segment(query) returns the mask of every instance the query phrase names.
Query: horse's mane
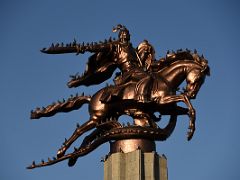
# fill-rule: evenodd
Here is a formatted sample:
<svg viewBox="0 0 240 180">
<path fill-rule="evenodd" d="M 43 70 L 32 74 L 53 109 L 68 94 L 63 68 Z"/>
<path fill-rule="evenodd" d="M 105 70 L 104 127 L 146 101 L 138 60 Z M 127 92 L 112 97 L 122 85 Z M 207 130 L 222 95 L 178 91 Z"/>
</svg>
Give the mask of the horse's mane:
<svg viewBox="0 0 240 180">
<path fill-rule="evenodd" d="M 172 64 L 179 61 L 187 60 L 192 61 L 198 64 L 203 67 L 206 66 L 208 66 L 208 62 L 204 57 L 203 55 L 200 56 L 195 49 L 194 52 L 191 52 L 191 51 L 187 49 L 186 50 L 178 49 L 180 50 L 169 52 L 171 51 L 168 51 L 165 57 L 158 59 L 160 60 L 153 61 L 151 67 L 151 71 L 156 72 L 161 70 L 166 67 L 168 67 Z"/>
</svg>

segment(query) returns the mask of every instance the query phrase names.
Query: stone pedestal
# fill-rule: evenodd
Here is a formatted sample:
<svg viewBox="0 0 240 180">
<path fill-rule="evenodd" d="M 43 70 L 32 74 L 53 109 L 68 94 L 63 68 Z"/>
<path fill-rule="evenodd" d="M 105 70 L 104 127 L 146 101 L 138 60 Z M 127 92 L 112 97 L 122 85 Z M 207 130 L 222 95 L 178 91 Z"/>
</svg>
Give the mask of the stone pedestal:
<svg viewBox="0 0 240 180">
<path fill-rule="evenodd" d="M 125 152 L 122 150 L 119 152 L 115 152 L 110 155 L 109 156 L 105 161 L 104 164 L 104 180 L 166 180 L 168 179 L 167 160 L 165 156 L 164 155 L 162 156 L 158 155 L 155 151 L 149 152 L 145 152 L 140 149 L 142 148 L 137 148 L 139 149 L 129 152 Z M 117 145 L 121 144 L 125 144 L 122 141 L 121 143 L 117 142 L 116 141 Z"/>
</svg>

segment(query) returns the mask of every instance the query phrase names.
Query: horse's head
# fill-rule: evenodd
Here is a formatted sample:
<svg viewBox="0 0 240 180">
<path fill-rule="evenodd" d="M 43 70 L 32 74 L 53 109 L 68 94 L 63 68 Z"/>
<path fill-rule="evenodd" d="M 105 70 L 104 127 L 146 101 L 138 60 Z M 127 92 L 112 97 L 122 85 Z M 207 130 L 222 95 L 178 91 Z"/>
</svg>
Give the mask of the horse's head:
<svg viewBox="0 0 240 180">
<path fill-rule="evenodd" d="M 194 60 L 195 66 L 189 70 L 186 78 L 187 84 L 185 91 L 185 93 L 189 98 L 194 99 L 195 99 L 198 92 L 201 86 L 204 82 L 206 75 L 209 76 L 210 76 L 210 69 L 208 65 L 208 61 L 202 56 L 203 57 L 199 57 L 197 54 L 197 56 L 193 56 Z"/>
</svg>

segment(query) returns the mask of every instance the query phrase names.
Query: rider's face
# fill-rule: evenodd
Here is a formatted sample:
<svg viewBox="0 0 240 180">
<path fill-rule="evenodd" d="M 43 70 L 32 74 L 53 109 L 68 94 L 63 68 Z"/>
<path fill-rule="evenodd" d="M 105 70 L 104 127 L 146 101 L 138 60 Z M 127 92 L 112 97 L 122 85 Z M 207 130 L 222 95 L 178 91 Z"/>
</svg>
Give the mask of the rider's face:
<svg viewBox="0 0 240 180">
<path fill-rule="evenodd" d="M 121 31 L 120 37 L 119 37 L 121 42 L 129 42 L 130 38 L 130 37 L 129 33 L 128 33 L 124 31 L 122 33 Z"/>
</svg>

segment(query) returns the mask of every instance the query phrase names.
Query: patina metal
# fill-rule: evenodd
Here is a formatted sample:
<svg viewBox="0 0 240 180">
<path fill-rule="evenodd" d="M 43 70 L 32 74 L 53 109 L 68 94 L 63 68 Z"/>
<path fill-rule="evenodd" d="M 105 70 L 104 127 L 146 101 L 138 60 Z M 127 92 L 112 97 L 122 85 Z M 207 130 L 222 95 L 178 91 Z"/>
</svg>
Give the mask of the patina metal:
<svg viewBox="0 0 240 180">
<path fill-rule="evenodd" d="M 72 95 L 66 100 L 62 100 L 42 108 L 37 108 L 31 112 L 31 119 L 38 119 L 42 117 L 49 117 L 61 112 L 68 112 L 81 108 L 83 104 L 89 104 L 89 120 L 81 125 L 77 125 L 76 129 L 70 138 L 65 140 L 62 147 L 57 151 L 57 156 L 52 159 L 49 158 L 47 162 L 42 161 L 39 165 L 34 162 L 28 167 L 29 169 L 51 165 L 64 160 L 69 159 L 69 167 L 75 164 L 78 157 L 83 156 L 89 153 L 105 142 L 111 141 L 122 142 L 121 140 L 133 139 L 141 139 L 144 141 L 164 141 L 171 135 L 176 125 L 178 115 L 189 115 L 189 130 L 187 136 L 188 140 L 192 139 L 195 129 L 195 124 L 196 114 L 190 100 L 195 99 L 197 94 L 207 75 L 210 75 L 210 69 L 207 61 L 203 56 L 199 56 L 196 51 L 192 52 L 189 49 L 167 52 L 166 56 L 158 60 L 155 59 L 155 51 L 152 45 L 146 39 L 135 49 L 130 42 L 130 34 L 128 29 L 122 25 L 117 25 L 112 32 L 118 32 L 118 37 L 116 40 L 111 38 L 102 42 L 82 43 L 77 43 L 75 39 L 71 44 L 52 44 L 52 46 L 41 50 L 43 53 L 52 54 L 71 53 L 82 54 L 86 52 L 94 53 L 88 60 L 85 72 L 81 75 L 73 75 L 68 83 L 68 88 L 83 86 L 89 86 L 102 83 L 107 79 L 111 78 L 116 69 L 121 70 L 115 74 L 114 83 L 101 89 L 91 96 L 81 95 Z M 75 140 L 85 133 L 94 129 L 90 134 L 85 137 L 80 147 L 74 148 L 74 152 L 67 154 L 65 153 Z M 133 123 L 128 122 L 126 126 L 117 121 L 121 115 L 127 115 L 133 118 Z M 157 124 L 165 114 L 170 117 L 168 125 L 161 129 Z M 186 87 L 181 90 L 179 88 L 183 81 L 186 81 Z M 187 108 L 181 107 L 176 104 L 180 102 L 184 102 Z M 157 112 L 161 116 L 156 116 Z M 132 140 L 132 144 L 136 143 Z"/>
</svg>

